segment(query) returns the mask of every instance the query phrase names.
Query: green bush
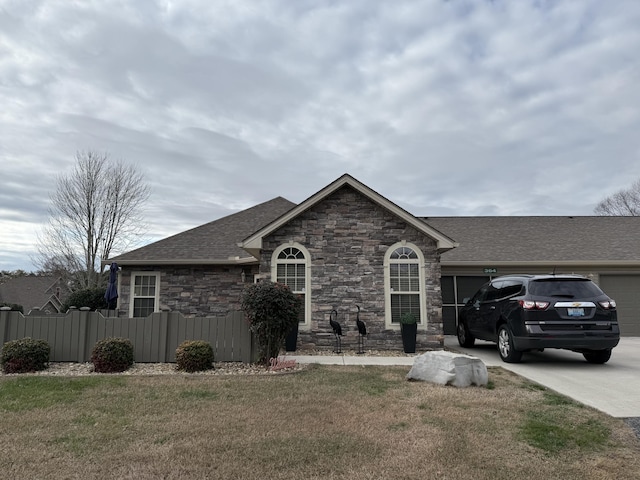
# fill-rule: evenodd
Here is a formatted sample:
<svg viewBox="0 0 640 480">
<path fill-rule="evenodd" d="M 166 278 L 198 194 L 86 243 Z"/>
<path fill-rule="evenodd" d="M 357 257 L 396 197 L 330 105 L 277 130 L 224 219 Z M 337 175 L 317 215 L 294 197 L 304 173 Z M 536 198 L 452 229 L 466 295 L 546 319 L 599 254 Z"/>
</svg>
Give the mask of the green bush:
<svg viewBox="0 0 640 480">
<path fill-rule="evenodd" d="M 260 360 L 268 366 L 270 358 L 277 358 L 288 333 L 298 322 L 302 307 L 300 299 L 284 284 L 263 281 L 246 287 L 241 295 L 241 305 L 250 322 L 250 330 L 256 335 L 260 348 Z"/>
<path fill-rule="evenodd" d="M 415 314 L 408 312 L 405 313 L 400 316 L 400 323 L 405 325 L 409 325 L 416 324 L 417 322 L 417 318 Z"/>
<path fill-rule="evenodd" d="M 104 297 L 106 289 L 104 288 L 95 288 L 91 289 L 78 290 L 69 295 L 62 307 L 61 312 L 67 312 L 72 305 L 78 308 L 88 307 L 92 310 L 106 309 L 108 306 Z"/>
<path fill-rule="evenodd" d="M 176 350 L 176 355 L 177 369 L 183 371 L 189 372 L 189 373 L 208 370 L 213 368 L 214 355 L 212 347 L 207 341 L 188 340 L 181 343 Z"/>
<path fill-rule="evenodd" d="M 11 311 L 18 311 L 22 313 L 24 313 L 23 306 L 18 304 L 8 303 L 0 302 L 0 307 L 7 307 L 11 308 Z"/>
<path fill-rule="evenodd" d="M 44 370 L 48 367 L 50 352 L 50 346 L 45 340 L 35 340 L 28 337 L 23 339 L 6 342 L 3 347 L 0 356 L 0 363 L 4 373 L 22 373 L 39 371 Z"/>
<path fill-rule="evenodd" d="M 133 345 L 129 339 L 121 338 L 107 338 L 97 342 L 92 350 L 91 361 L 93 363 L 95 372 L 102 373 L 108 373 L 123 372 L 130 368 L 134 362 L 134 350 Z"/>
</svg>

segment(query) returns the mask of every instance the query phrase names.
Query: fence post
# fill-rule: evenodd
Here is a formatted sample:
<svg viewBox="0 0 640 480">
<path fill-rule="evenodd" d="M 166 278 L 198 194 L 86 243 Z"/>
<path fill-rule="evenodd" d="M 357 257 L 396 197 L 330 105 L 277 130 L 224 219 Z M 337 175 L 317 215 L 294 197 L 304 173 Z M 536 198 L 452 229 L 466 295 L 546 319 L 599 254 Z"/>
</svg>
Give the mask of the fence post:
<svg viewBox="0 0 640 480">
<path fill-rule="evenodd" d="M 87 307 L 80 308 L 79 324 L 78 345 L 77 362 L 82 363 L 86 361 L 87 357 L 87 330 L 88 332 L 87 324 L 89 320 L 90 309 L 91 308 Z"/>
<path fill-rule="evenodd" d="M 169 333 L 169 316 L 171 311 L 169 307 L 163 306 L 161 310 L 159 329 L 160 335 L 159 350 L 158 354 L 160 362 L 164 363 L 168 363 L 168 354 L 167 349 Z"/>
<path fill-rule="evenodd" d="M 0 349 L 5 344 L 7 340 L 9 323 L 9 319 L 11 308 L 9 307 L 0 307 Z"/>
</svg>

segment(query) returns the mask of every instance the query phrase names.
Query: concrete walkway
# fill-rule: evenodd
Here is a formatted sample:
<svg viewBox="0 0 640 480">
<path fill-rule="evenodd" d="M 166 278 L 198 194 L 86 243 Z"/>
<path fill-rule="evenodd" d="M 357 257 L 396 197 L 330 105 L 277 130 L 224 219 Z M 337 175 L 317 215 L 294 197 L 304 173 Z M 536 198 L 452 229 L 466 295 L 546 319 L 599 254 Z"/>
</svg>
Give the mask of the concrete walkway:
<svg viewBox="0 0 640 480">
<path fill-rule="evenodd" d="M 356 355 L 293 355 L 288 354 L 283 357 L 289 360 L 295 360 L 301 364 L 345 365 L 368 365 L 391 366 L 412 366 L 414 362 L 415 356 L 407 356 L 397 357 L 393 356 L 387 357 L 378 356 Z"/>
<path fill-rule="evenodd" d="M 503 363 L 499 356 L 495 344 L 479 341 L 473 349 L 459 348 L 456 337 L 448 335 L 445 339 L 445 348 L 480 358 L 488 366 L 498 366 L 509 370 L 544 386 L 615 417 L 625 418 L 632 417 L 640 417 L 640 337 L 624 337 L 614 350 L 610 361 L 603 365 L 587 364 L 582 355 L 572 352 L 551 349 L 541 353 L 526 353 L 523 357 L 523 363 L 517 364 Z M 286 355 L 287 359 L 294 360 L 304 364 L 313 363 L 329 365 L 389 365 L 412 366 L 415 356 L 390 357 L 370 356 L 360 355 L 305 356 L 299 355 Z"/>
</svg>

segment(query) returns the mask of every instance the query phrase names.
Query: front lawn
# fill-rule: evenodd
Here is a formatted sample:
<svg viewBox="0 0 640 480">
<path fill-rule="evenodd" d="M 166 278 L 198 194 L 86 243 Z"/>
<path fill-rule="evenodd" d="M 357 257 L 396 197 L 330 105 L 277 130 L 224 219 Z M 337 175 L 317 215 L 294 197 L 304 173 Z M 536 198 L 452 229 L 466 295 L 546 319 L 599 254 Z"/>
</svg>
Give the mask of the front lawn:
<svg viewBox="0 0 640 480">
<path fill-rule="evenodd" d="M 311 367 L 299 373 L 265 376 L 101 376 L 61 378 L 29 375 L 0 378 L 0 470 L 5 478 L 20 479 L 102 478 L 339 479 L 517 479 L 521 478 L 594 479 L 634 479 L 640 477 L 640 443 L 623 421 L 583 406 L 497 367 L 489 369 L 490 387 L 460 389 L 404 380 L 409 367 Z"/>
</svg>

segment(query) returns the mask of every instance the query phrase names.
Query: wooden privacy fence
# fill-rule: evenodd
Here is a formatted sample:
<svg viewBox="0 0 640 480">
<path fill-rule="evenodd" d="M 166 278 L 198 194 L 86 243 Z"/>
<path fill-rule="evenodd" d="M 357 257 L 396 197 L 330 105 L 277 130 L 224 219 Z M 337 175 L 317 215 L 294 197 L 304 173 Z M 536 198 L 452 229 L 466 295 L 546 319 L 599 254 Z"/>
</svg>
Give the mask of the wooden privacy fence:
<svg viewBox="0 0 640 480">
<path fill-rule="evenodd" d="M 255 342 L 242 312 L 231 312 L 223 316 L 186 318 L 180 312 L 159 312 L 144 318 L 105 317 L 102 313 L 80 310 L 73 310 L 66 314 L 48 315 L 41 314 L 24 316 L 21 312 L 0 310 L 0 346 L 9 341 L 29 337 L 47 341 L 51 348 L 50 362 L 89 362 L 95 342 L 110 337 L 128 338 L 134 344 L 134 357 L 136 362 L 145 363 L 175 363 L 175 351 L 179 344 L 185 340 L 202 340 L 210 343 L 214 351 L 215 361 L 237 361 L 251 364 L 255 359 Z"/>
</svg>

